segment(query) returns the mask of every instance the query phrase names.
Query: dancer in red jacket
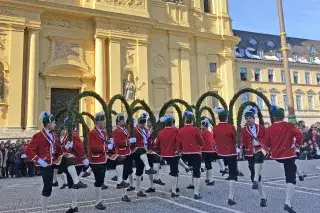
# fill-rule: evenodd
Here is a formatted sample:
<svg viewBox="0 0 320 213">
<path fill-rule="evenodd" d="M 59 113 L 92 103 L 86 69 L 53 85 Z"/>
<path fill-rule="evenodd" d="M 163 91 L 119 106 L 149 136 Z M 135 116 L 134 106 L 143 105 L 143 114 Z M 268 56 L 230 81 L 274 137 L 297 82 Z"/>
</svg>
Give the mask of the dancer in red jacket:
<svg viewBox="0 0 320 213">
<path fill-rule="evenodd" d="M 210 123 L 208 119 L 205 119 L 201 121 L 202 136 L 204 140 L 204 144 L 202 148 L 202 157 L 205 163 L 206 173 L 206 179 L 205 181 L 206 185 L 213 186 L 215 182 L 214 183 L 213 177 L 212 162 L 219 159 L 219 157 L 215 149 L 214 144 L 214 140 L 213 133 L 208 129 L 210 125 Z"/>
<path fill-rule="evenodd" d="M 238 180 L 237 173 L 237 163 L 236 140 L 236 130 L 234 126 L 227 123 L 228 111 L 222 108 L 218 107 L 217 106 L 216 111 L 218 113 L 218 117 L 220 121 L 213 129 L 213 134 L 215 141 L 216 149 L 219 156 L 223 158 L 226 162 L 229 168 L 229 192 L 228 205 L 235 205 L 236 203 L 234 200 L 234 194 L 236 181 Z"/>
<path fill-rule="evenodd" d="M 292 206 L 291 202 L 294 192 L 296 181 L 296 174 L 297 168 L 295 163 L 296 155 L 295 150 L 301 146 L 302 142 L 303 135 L 301 131 L 296 128 L 293 124 L 284 121 L 285 116 L 284 109 L 272 106 L 271 111 L 271 115 L 276 121 L 266 130 L 265 145 L 269 150 L 271 154 L 271 158 L 284 165 L 285 174 L 286 178 L 286 199 L 284 207 L 284 210 L 290 213 L 295 213 Z"/>
<path fill-rule="evenodd" d="M 194 126 L 193 127 L 194 116 L 192 112 L 188 111 L 187 110 L 184 114 L 186 119 L 185 124 L 185 126 L 179 130 L 178 141 L 178 151 L 182 153 L 184 158 L 187 159 L 189 165 L 193 168 L 194 190 L 194 199 L 199 199 L 203 198 L 201 197 L 199 192 L 200 188 L 200 180 L 201 172 L 200 174 L 201 162 L 201 146 L 202 148 L 204 142 L 201 133 L 199 129 Z"/>
<path fill-rule="evenodd" d="M 252 108 L 245 112 L 246 125 L 241 130 L 241 144 L 245 151 L 245 155 L 248 160 L 249 169 L 251 173 L 251 179 L 253 183 L 252 189 L 258 189 L 261 198 L 260 205 L 262 207 L 266 207 L 267 202 L 265 194 L 262 186 L 261 179 L 261 173 L 266 153 L 264 145 L 265 133 L 265 128 L 263 125 L 259 125 L 255 124 L 255 114 L 257 114 L 257 108 Z"/>
</svg>

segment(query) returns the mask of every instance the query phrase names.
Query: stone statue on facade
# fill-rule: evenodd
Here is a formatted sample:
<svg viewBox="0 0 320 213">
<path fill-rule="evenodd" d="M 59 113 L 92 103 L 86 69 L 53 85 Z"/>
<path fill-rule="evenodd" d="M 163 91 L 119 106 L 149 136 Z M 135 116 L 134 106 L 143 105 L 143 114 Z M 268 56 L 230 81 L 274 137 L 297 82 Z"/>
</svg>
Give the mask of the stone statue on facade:
<svg viewBox="0 0 320 213">
<path fill-rule="evenodd" d="M 133 100 L 135 99 L 136 87 L 135 83 L 134 82 L 133 78 L 131 74 L 128 74 L 128 76 L 124 83 L 124 96 L 127 101 L 129 100 Z"/>
</svg>

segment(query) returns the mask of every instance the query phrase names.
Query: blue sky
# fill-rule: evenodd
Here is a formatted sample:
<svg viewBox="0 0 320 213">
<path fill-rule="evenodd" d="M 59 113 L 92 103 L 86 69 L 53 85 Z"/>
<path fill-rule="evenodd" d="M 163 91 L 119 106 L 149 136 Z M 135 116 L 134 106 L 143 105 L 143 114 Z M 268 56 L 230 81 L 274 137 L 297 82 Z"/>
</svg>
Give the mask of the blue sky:
<svg viewBox="0 0 320 213">
<path fill-rule="evenodd" d="M 233 21 L 233 29 L 251 31 L 278 35 L 280 30 L 279 29 L 277 6 L 277 0 L 229 0 L 229 9 L 230 15 Z M 320 40 L 320 27 L 319 23 L 320 17 L 320 0 L 283 0 L 283 4 L 286 30 L 289 37 L 308 38 L 306 39 Z"/>
</svg>

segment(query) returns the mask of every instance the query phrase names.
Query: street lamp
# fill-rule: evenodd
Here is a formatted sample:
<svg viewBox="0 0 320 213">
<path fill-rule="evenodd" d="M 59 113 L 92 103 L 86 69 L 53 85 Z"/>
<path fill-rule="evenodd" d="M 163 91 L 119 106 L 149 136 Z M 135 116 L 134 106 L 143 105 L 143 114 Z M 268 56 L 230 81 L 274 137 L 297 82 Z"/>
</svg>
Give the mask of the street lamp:
<svg viewBox="0 0 320 213">
<path fill-rule="evenodd" d="M 283 10 L 282 4 L 282 0 L 277 0 L 278 6 L 278 11 L 280 27 L 281 48 L 283 59 L 283 63 L 285 75 L 285 80 L 287 97 L 288 105 L 288 121 L 292 123 L 296 123 L 297 122 L 295 114 L 294 106 L 294 102 L 292 89 L 290 71 L 288 57 L 288 48 L 286 38 Z"/>
</svg>

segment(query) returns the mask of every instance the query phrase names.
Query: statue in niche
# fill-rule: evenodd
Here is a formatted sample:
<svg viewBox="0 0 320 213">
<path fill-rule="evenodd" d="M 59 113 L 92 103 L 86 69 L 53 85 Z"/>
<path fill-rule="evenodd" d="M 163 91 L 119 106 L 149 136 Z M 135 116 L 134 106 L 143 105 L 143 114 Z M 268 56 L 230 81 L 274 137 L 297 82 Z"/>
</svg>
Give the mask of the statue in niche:
<svg viewBox="0 0 320 213">
<path fill-rule="evenodd" d="M 0 102 L 4 100 L 5 92 L 4 94 L 5 90 L 5 81 L 3 69 L 2 71 L 0 67 Z"/>
<path fill-rule="evenodd" d="M 124 96 L 127 101 L 129 100 L 133 100 L 135 99 L 136 91 L 136 86 L 134 80 L 133 74 L 131 73 L 129 73 L 126 80 L 125 78 L 124 81 L 124 87 L 123 92 L 124 90 Z"/>
</svg>

